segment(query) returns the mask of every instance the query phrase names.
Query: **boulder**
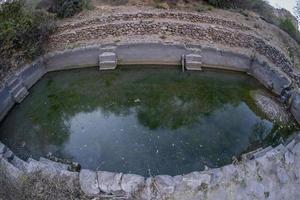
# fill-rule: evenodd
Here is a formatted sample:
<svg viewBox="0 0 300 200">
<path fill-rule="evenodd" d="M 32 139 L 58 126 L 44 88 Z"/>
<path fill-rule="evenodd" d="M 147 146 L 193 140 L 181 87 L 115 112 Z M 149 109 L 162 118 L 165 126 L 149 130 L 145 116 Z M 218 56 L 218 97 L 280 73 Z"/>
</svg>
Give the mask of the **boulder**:
<svg viewBox="0 0 300 200">
<path fill-rule="evenodd" d="M 121 181 L 123 174 L 121 173 L 117 173 L 102 171 L 98 171 L 97 174 L 98 178 L 98 182 L 100 190 L 105 193 L 112 194 L 124 194 L 124 192 L 121 187 Z"/>
<path fill-rule="evenodd" d="M 140 189 L 145 185 L 145 178 L 139 175 L 131 174 L 124 174 L 121 181 L 121 189 L 127 193 L 127 194 L 132 195 Z"/>
<path fill-rule="evenodd" d="M 97 173 L 93 171 L 84 169 L 83 168 L 80 172 L 79 177 L 79 181 L 81 189 L 87 196 L 92 197 L 96 196 L 101 193 L 100 192 L 100 191 L 97 178 Z"/>
</svg>

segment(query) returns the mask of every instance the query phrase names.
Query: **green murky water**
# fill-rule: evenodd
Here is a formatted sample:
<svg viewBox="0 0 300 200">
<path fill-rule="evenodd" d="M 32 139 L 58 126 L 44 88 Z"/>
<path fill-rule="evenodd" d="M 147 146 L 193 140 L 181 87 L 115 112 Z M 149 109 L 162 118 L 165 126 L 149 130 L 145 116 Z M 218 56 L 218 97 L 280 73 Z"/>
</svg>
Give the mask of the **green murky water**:
<svg viewBox="0 0 300 200">
<path fill-rule="evenodd" d="M 255 80 L 245 75 L 225 72 L 201 72 L 183 73 L 174 69 L 120 70 L 100 73 L 95 68 L 86 70 L 77 70 L 49 73 L 31 89 L 31 95 L 21 104 L 16 106 L 0 125 L 0 140 L 9 146 L 16 154 L 24 159 L 29 157 L 38 158 L 51 152 L 56 156 L 78 162 L 85 168 L 104 170 L 145 175 L 166 174 L 173 175 L 186 173 L 196 170 L 202 170 L 204 166 L 215 167 L 230 163 L 233 156 L 237 156 L 246 151 L 263 145 L 274 144 L 292 132 L 293 128 L 285 128 L 278 131 L 278 126 L 264 117 L 254 104 L 250 96 L 250 91 L 262 88 Z"/>
</svg>

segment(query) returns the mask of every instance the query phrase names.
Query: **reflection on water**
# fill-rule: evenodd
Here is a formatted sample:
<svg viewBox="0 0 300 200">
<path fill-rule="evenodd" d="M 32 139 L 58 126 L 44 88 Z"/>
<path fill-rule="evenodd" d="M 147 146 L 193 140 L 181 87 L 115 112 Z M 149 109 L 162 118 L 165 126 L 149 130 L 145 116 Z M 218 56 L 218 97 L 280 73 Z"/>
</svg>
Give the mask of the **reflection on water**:
<svg viewBox="0 0 300 200">
<path fill-rule="evenodd" d="M 122 70 L 111 72 L 99 72 L 94 69 L 49 73 L 31 90 L 31 95 L 21 104 L 14 108 L 0 126 L 1 140 L 12 148 L 21 158 L 45 156 L 49 151 L 60 157 L 71 159 L 82 164 L 86 168 L 135 173 L 147 176 L 149 168 L 152 175 L 159 174 L 166 174 L 175 175 L 203 169 L 205 165 L 214 167 L 230 163 L 232 157 L 256 146 L 277 142 L 280 137 L 288 134 L 293 130 L 285 128 L 278 132 L 278 125 L 262 117 L 259 110 L 255 107 L 249 93 L 253 90 L 261 88 L 254 80 L 245 75 L 221 72 L 181 73 L 176 70 Z"/>
</svg>

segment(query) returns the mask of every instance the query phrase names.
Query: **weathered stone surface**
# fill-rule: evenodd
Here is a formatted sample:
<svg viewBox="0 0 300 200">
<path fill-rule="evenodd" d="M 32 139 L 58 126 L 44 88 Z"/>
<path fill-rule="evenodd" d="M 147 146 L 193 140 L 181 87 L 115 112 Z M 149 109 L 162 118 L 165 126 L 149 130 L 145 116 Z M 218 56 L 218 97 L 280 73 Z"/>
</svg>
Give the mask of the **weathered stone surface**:
<svg viewBox="0 0 300 200">
<path fill-rule="evenodd" d="M 9 181 L 10 181 L 17 186 L 18 186 L 19 182 L 20 184 L 21 178 L 24 174 L 25 173 L 14 166 L 5 159 L 4 158 L 0 158 L 0 169 L 4 174 Z"/>
<path fill-rule="evenodd" d="M 121 189 L 124 191 L 128 194 L 132 195 L 133 194 L 142 188 L 145 184 L 145 178 L 139 175 L 131 174 L 124 174 L 121 181 Z"/>
<path fill-rule="evenodd" d="M 122 173 L 117 173 L 102 171 L 98 171 L 97 174 L 99 187 L 102 192 L 116 194 L 120 194 L 124 193 L 121 187 L 121 179 L 123 175 Z"/>
<path fill-rule="evenodd" d="M 11 161 L 14 157 L 14 153 L 8 148 L 7 148 L 3 155 L 3 157 L 7 159 L 9 161 Z"/>
<path fill-rule="evenodd" d="M 292 82 L 288 76 L 272 65 L 271 65 L 264 61 L 260 61 L 256 60 L 251 66 L 250 71 L 251 74 L 260 82 L 274 93 L 277 95 L 281 95 L 283 90 L 289 87 L 292 83 Z"/>
<path fill-rule="evenodd" d="M 300 89 L 298 89 L 293 95 L 292 97 L 291 108 L 290 107 L 291 112 L 296 120 L 297 120 L 297 121 L 300 125 Z"/>
<path fill-rule="evenodd" d="M 98 183 L 97 173 L 93 171 L 84 169 L 83 168 L 80 172 L 79 176 L 79 180 L 81 189 L 86 195 L 91 197 L 96 196 L 101 193 L 100 192 L 100 191 Z"/>
<path fill-rule="evenodd" d="M 19 158 L 20 157 L 14 156 L 12 160 L 10 161 L 14 166 L 20 170 L 25 171 L 26 171 L 28 167 L 28 163 Z"/>
<path fill-rule="evenodd" d="M 289 114 L 288 113 L 281 104 L 274 99 L 273 99 L 267 94 L 260 90 L 256 90 L 251 92 L 251 95 L 254 100 L 256 104 L 266 115 L 269 119 L 275 121 L 283 123 L 285 123 L 289 122 L 290 118 Z"/>
<path fill-rule="evenodd" d="M 38 160 L 41 162 L 49 166 L 62 170 L 67 170 L 71 167 L 69 165 L 57 162 L 52 161 L 48 159 L 42 157 Z"/>
<path fill-rule="evenodd" d="M 71 172 L 66 170 L 60 170 L 56 168 L 49 166 L 43 163 L 30 158 L 28 160 L 28 165 L 26 173 L 31 174 L 39 173 L 49 179 L 51 179 L 54 181 L 58 181 L 64 184 L 71 190 L 73 190 L 78 186 L 79 182 L 79 173 L 75 172 Z"/>
<path fill-rule="evenodd" d="M 140 193 L 139 197 L 136 199 L 147 200 L 151 200 L 155 199 L 154 193 L 153 192 L 154 190 L 153 177 L 150 177 L 146 179 L 146 183 L 143 189 Z"/>
<path fill-rule="evenodd" d="M 167 198 L 173 193 L 174 193 L 175 188 L 176 184 L 173 177 L 166 175 L 159 175 L 154 177 L 154 181 L 157 192 L 161 197 L 162 198 Z"/>
<path fill-rule="evenodd" d="M 0 142 L 0 154 L 2 154 L 6 152 L 7 148 L 4 144 Z"/>
</svg>

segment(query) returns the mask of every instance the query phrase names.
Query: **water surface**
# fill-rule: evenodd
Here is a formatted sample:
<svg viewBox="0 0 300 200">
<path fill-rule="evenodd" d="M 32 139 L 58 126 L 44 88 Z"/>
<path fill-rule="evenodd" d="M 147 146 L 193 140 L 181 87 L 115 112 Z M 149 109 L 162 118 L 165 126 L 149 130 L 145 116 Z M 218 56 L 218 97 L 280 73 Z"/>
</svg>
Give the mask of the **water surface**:
<svg viewBox="0 0 300 200">
<path fill-rule="evenodd" d="M 272 122 L 266 118 L 254 104 L 249 92 L 262 88 L 255 80 L 246 75 L 217 71 L 183 73 L 174 69 L 121 70 L 106 72 L 100 72 L 95 69 L 56 72 L 50 73 L 43 78 L 30 90 L 31 94 L 22 104 L 15 106 L 0 126 L 0 140 L 7 144 L 16 154 L 24 159 L 29 157 L 38 158 L 51 152 L 56 156 L 78 162 L 85 168 L 146 175 L 166 174 L 173 175 L 186 173 L 196 170 L 202 170 L 204 166 L 215 167 L 230 163 L 233 156 L 237 156 L 246 151 L 263 145 L 274 144 L 291 132 L 293 128 L 278 129 L 279 125 Z"/>
</svg>

